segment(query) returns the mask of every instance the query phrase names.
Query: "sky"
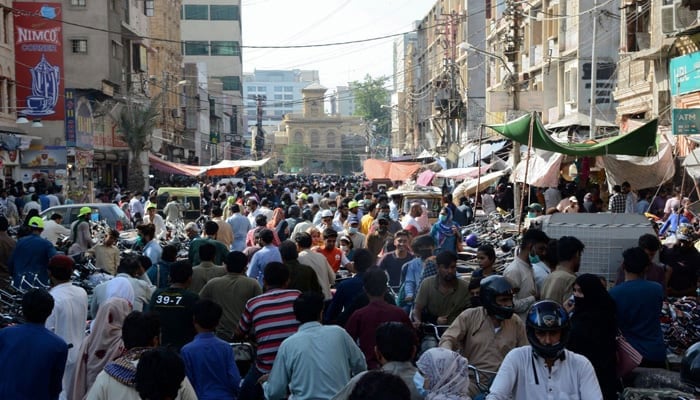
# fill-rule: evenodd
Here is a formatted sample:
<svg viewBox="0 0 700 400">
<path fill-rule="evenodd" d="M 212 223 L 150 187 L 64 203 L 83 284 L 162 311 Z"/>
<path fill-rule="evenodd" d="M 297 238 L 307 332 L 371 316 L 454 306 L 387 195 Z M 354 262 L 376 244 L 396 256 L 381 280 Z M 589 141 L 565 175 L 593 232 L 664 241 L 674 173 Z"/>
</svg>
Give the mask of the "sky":
<svg viewBox="0 0 700 400">
<path fill-rule="evenodd" d="M 302 69 L 319 71 L 321 84 L 326 87 L 345 86 L 349 82 L 363 79 L 368 74 L 374 78 L 392 75 L 392 44 L 395 38 L 389 38 L 364 43 L 326 47 L 287 49 L 251 49 L 244 46 L 280 46 L 343 42 L 395 34 L 412 30 L 414 21 L 423 19 L 434 3 L 434 0 L 242 0 L 241 11 L 244 72 L 252 72 L 256 69 Z"/>
</svg>

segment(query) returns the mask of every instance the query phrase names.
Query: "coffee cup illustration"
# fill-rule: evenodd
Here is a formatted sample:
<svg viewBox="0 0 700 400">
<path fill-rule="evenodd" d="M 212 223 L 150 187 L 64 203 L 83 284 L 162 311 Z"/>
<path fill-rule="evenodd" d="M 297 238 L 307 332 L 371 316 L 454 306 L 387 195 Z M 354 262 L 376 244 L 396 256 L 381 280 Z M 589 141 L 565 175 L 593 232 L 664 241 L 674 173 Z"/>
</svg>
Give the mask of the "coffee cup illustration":
<svg viewBox="0 0 700 400">
<path fill-rule="evenodd" d="M 44 110 L 46 109 L 48 104 L 48 100 L 46 97 L 40 96 L 31 96 L 27 97 L 27 103 L 29 107 L 30 108 L 34 110 Z"/>
</svg>

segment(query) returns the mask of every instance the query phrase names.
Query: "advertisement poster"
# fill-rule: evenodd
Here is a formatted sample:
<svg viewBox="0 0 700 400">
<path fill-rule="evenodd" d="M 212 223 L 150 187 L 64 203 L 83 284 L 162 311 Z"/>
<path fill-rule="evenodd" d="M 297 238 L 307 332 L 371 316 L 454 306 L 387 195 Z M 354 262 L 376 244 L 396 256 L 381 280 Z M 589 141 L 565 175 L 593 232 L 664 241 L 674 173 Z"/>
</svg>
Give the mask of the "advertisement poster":
<svg viewBox="0 0 700 400">
<path fill-rule="evenodd" d="M 0 163 L 4 166 L 14 166 L 19 165 L 19 150 L 14 150 L 8 151 L 4 150 L 0 150 Z"/>
<path fill-rule="evenodd" d="M 21 152 L 21 168 L 66 169 L 67 163 L 67 155 L 66 148 L 61 146 L 51 147 L 48 146 L 41 150 L 26 150 Z"/>
<path fill-rule="evenodd" d="M 74 89 L 65 89 L 65 118 L 66 146 L 71 147 L 77 147 L 86 150 L 92 150 L 94 146 L 93 139 L 95 133 L 92 107 L 88 98 L 82 95 Z"/>
<path fill-rule="evenodd" d="M 29 119 L 52 120 L 63 120 L 64 116 L 63 81 L 63 61 L 61 7 L 61 3 L 40 3 L 14 2 L 14 24 L 17 110 L 18 114 L 22 114 Z"/>
</svg>

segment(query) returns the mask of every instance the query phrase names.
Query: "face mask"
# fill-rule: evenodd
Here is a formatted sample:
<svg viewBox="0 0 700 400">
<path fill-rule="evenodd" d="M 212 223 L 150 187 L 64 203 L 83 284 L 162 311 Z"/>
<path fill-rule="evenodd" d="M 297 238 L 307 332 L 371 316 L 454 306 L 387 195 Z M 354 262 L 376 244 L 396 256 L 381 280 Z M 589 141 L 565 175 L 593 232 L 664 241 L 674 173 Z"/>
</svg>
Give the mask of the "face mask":
<svg viewBox="0 0 700 400">
<path fill-rule="evenodd" d="M 531 219 L 536 217 L 536 214 L 533 212 L 528 212 L 527 217 Z"/>
<path fill-rule="evenodd" d="M 428 393 L 428 391 L 424 388 L 425 384 L 425 380 L 423 376 L 418 372 L 417 371 L 414 375 L 413 380 L 414 385 L 418 392 L 422 397 L 426 397 Z"/>
<path fill-rule="evenodd" d="M 447 216 L 445 215 L 440 215 L 439 217 L 439 221 L 444 223 L 445 222 L 447 221 Z"/>
<path fill-rule="evenodd" d="M 342 246 L 339 246 L 340 250 L 344 252 L 347 252 L 348 250 L 348 246 L 344 245 L 340 245 Z"/>
<path fill-rule="evenodd" d="M 337 210 L 337 208 L 335 207 L 331 207 L 330 210 L 331 212 L 335 213 Z"/>
<path fill-rule="evenodd" d="M 358 228 L 356 227 L 349 227 L 348 229 L 348 233 L 353 234 L 357 233 L 358 232 Z"/>
<path fill-rule="evenodd" d="M 529 258 L 530 264 L 536 264 L 540 262 L 540 258 L 536 254 L 530 253 Z"/>
</svg>

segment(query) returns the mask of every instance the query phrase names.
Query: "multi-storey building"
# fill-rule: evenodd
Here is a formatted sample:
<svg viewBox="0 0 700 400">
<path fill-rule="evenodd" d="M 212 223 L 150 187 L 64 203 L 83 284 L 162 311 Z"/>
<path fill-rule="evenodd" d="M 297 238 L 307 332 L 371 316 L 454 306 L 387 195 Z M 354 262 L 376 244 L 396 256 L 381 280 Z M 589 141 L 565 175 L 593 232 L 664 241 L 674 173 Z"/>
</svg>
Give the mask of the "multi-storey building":
<svg viewBox="0 0 700 400">
<path fill-rule="evenodd" d="M 184 117 L 182 100 L 183 88 L 187 81 L 182 72 L 182 57 L 180 41 L 180 17 L 182 0 L 155 0 L 153 14 L 149 19 L 150 36 L 158 39 L 151 41 L 152 51 L 148 51 L 149 91 L 151 96 L 160 96 L 161 113 L 157 120 L 152 140 L 152 144 L 154 151 L 166 156 L 169 161 L 185 162 L 189 153 L 194 153 L 194 138 L 185 134 L 184 125 Z"/>
<path fill-rule="evenodd" d="M 236 136 L 244 132 L 243 120 L 239 117 L 242 113 L 243 107 L 242 75 L 241 32 L 241 19 L 240 0 L 182 0 L 181 31 L 183 57 L 184 63 L 206 63 L 206 77 L 220 79 L 222 83 L 222 93 L 231 97 L 232 103 L 226 113 L 237 117 L 231 127 L 231 135 Z M 203 165 L 209 161 L 209 156 L 201 152 L 201 148 L 210 148 L 212 144 L 210 139 L 217 135 L 203 135 L 199 144 L 199 151 L 195 145 L 196 156 Z M 196 77 L 185 76 L 185 79 L 202 81 Z"/>
<path fill-rule="evenodd" d="M 683 109 L 700 108 L 700 67 L 700 39 L 696 36 L 700 26 L 700 3 L 696 0 L 687 1 L 673 0 L 647 0 L 645 1 L 626 1 L 621 11 L 622 22 L 620 33 L 620 59 L 618 65 L 618 84 L 614 94 L 617 103 L 617 116 L 623 131 L 632 130 L 649 119 L 659 117 L 659 132 L 671 133 L 672 128 L 672 109 Z M 689 143 L 681 136 L 677 136 L 676 147 L 679 156 L 685 156 L 689 149 Z"/>
<path fill-rule="evenodd" d="M 32 140 L 25 135 L 26 131 L 17 122 L 15 66 L 13 31 L 14 27 L 11 0 L 0 0 L 0 142 L 3 148 L 0 152 L 0 162 L 2 162 L 0 179 L 16 178 L 15 170 L 19 162 L 17 145 L 25 149 Z M 18 137 L 24 138 L 24 143 L 18 142 L 10 143 L 13 139 Z"/>
<path fill-rule="evenodd" d="M 9 8 L 3 8 L 2 42 L 7 43 L 10 35 L 15 49 L 13 59 L 16 81 L 13 98 L 9 93 L 12 110 L 17 111 L 18 121 L 30 121 L 20 127 L 32 136 L 42 138 L 21 152 L 13 177 L 20 180 L 46 170 L 60 181 L 84 183 L 90 178 L 95 182 L 109 183 L 114 179 L 126 185 L 128 158 L 127 147 L 109 114 L 116 110 L 100 108 L 109 100 L 122 99 L 135 92 L 145 95 L 148 88 L 148 72 L 147 52 L 152 49 L 148 36 L 148 16 L 154 12 L 154 4 L 152 0 L 135 3 L 114 1 L 92 2 L 73 0 L 49 3 L 29 0 L 24 2 L 10 2 L 15 12 L 8 13 Z M 62 175 L 66 172 L 75 180 Z M 90 21 L 90 26 L 85 26 L 84 21 Z M 9 59 L 3 56 L 1 63 Z"/>
<path fill-rule="evenodd" d="M 350 116 L 355 115 L 355 101 L 353 92 L 351 87 L 347 86 L 337 86 L 330 97 L 331 109 L 331 115 Z"/>
<path fill-rule="evenodd" d="M 271 132 L 282 120 L 285 114 L 301 112 L 303 108 L 302 89 L 312 83 L 319 83 L 319 74 L 317 70 L 256 70 L 252 73 L 245 73 L 243 77 L 243 92 L 245 99 L 245 116 L 248 128 L 257 124 L 257 117 L 258 97 L 265 98 L 262 116 L 263 129 Z"/>
<path fill-rule="evenodd" d="M 413 79 L 412 62 L 412 57 L 417 39 L 416 32 L 412 32 L 403 35 L 393 42 L 393 84 L 394 90 L 391 96 L 391 150 L 392 156 L 402 156 L 404 152 L 413 153 L 413 116 L 412 112 L 413 96 L 412 90 L 413 86 L 412 77 Z"/>
</svg>

